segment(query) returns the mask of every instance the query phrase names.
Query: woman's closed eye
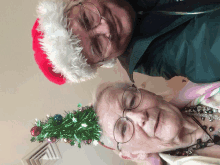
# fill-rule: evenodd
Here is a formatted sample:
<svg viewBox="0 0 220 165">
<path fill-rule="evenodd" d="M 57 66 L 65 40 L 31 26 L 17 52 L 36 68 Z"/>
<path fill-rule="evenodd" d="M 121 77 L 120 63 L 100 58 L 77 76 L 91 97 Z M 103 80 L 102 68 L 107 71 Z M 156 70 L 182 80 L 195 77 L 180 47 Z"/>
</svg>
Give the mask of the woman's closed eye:
<svg viewBox="0 0 220 165">
<path fill-rule="evenodd" d="M 129 105 L 130 105 L 131 108 L 135 106 L 135 98 L 136 100 L 135 96 L 133 97 L 132 98 Z"/>
<path fill-rule="evenodd" d="M 124 137 L 126 133 L 127 127 L 127 125 L 125 124 L 123 124 L 121 132 L 122 137 Z"/>
<path fill-rule="evenodd" d="M 132 109 L 134 106 L 135 108 L 136 102 L 136 97 L 134 96 L 127 98 L 125 105 L 126 110 L 128 111 Z"/>
</svg>

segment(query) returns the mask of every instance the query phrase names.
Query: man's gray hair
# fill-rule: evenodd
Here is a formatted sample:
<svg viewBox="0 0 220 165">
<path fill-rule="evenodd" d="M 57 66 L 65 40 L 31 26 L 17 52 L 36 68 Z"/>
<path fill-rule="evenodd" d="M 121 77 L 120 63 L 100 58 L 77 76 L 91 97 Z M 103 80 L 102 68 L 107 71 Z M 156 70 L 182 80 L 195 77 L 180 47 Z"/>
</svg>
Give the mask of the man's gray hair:
<svg viewBox="0 0 220 165">
<path fill-rule="evenodd" d="M 46 53 L 47 57 L 53 66 L 53 72 L 62 74 L 66 78 L 67 82 L 80 82 L 88 80 L 93 78 L 97 76 L 97 69 L 100 64 L 95 64 L 91 65 L 87 63 L 87 58 L 86 60 L 82 53 L 83 48 L 78 44 L 81 42 L 77 36 L 71 33 L 73 32 L 68 27 L 69 22 L 66 14 L 65 13 L 71 4 L 63 1 L 64 0 L 41 0 L 37 8 L 37 13 L 39 20 L 39 26 L 38 30 L 44 34 L 43 38 L 39 40 L 42 46 L 42 50 Z M 109 68 L 113 67 L 116 63 L 116 59 L 112 59 L 101 63 L 102 67 Z M 75 5 L 81 1 L 81 0 L 77 1 L 74 1 L 72 5 Z"/>
</svg>

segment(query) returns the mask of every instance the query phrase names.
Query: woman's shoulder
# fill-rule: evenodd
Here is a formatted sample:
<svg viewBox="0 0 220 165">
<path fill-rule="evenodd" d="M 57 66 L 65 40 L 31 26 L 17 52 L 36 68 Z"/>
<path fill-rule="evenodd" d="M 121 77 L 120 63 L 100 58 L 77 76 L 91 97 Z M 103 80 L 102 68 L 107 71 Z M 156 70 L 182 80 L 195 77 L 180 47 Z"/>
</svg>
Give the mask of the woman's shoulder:
<svg viewBox="0 0 220 165">
<path fill-rule="evenodd" d="M 207 157 L 211 159 L 211 158 L 218 159 L 220 165 L 220 146 L 218 145 L 213 145 L 213 146 L 202 149 L 197 151 L 196 153 L 201 156 L 203 157 Z"/>
<path fill-rule="evenodd" d="M 214 95 L 219 88 L 220 86 L 220 82 L 211 83 L 205 84 L 197 84 L 190 81 L 173 97 L 173 99 L 169 102 L 171 103 L 177 107 L 180 108 L 182 108 L 189 104 L 193 106 L 193 105 L 197 105 L 198 103 L 202 102 L 202 100 L 206 99 L 210 96 Z M 213 92 L 214 90 L 214 94 Z"/>
<path fill-rule="evenodd" d="M 160 157 L 170 165 L 190 165 L 194 164 L 207 165 L 220 165 L 220 158 L 211 157 L 207 156 L 187 156 L 189 157 L 185 156 L 173 156 L 166 154 L 159 153 Z"/>
</svg>

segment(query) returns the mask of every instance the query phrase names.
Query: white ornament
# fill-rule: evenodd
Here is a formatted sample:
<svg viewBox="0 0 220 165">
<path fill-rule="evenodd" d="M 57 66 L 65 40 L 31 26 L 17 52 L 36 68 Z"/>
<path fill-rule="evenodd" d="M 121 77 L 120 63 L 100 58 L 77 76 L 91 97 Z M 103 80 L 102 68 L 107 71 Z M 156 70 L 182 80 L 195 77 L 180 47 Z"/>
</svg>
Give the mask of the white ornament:
<svg viewBox="0 0 220 165">
<path fill-rule="evenodd" d="M 97 146 L 99 144 L 97 140 L 94 140 L 93 143 L 93 145 Z"/>
<path fill-rule="evenodd" d="M 73 117 L 73 119 L 72 119 L 75 124 L 77 121 L 77 119 Z"/>
<path fill-rule="evenodd" d="M 80 126 L 84 127 L 87 127 L 87 124 L 83 124 Z"/>
</svg>

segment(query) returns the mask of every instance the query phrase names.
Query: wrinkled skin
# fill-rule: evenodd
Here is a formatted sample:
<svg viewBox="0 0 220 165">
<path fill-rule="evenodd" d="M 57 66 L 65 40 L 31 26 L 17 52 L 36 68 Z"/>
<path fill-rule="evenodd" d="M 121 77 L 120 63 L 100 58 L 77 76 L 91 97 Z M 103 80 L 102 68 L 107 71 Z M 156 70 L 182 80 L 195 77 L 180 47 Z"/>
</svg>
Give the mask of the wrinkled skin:
<svg viewBox="0 0 220 165">
<path fill-rule="evenodd" d="M 80 23 L 74 20 L 74 17 L 79 14 L 79 6 L 73 7 L 70 12 L 68 17 L 73 18 L 70 24 L 69 28 L 72 29 L 73 34 L 79 35 L 79 39 L 81 40 L 81 44 L 83 48 L 83 52 L 86 58 L 88 63 L 92 64 L 100 62 L 100 58 L 92 55 L 91 50 L 91 38 L 94 35 L 98 35 L 100 34 L 108 36 L 106 37 L 112 36 L 111 45 L 108 50 L 104 56 L 106 60 L 114 58 L 122 55 L 125 51 L 131 39 L 133 29 L 133 25 L 135 20 L 135 13 L 131 5 L 127 2 L 123 0 L 118 1 L 116 0 L 107 0 L 103 1 L 97 0 L 87 0 L 83 2 L 90 2 L 94 4 L 100 12 L 101 16 L 106 19 L 101 19 L 101 23 L 97 27 L 93 29 L 93 34 L 90 29 L 90 31 L 86 31 Z M 105 40 L 101 42 L 106 42 Z"/>
</svg>

